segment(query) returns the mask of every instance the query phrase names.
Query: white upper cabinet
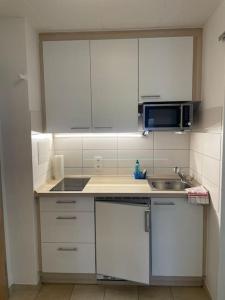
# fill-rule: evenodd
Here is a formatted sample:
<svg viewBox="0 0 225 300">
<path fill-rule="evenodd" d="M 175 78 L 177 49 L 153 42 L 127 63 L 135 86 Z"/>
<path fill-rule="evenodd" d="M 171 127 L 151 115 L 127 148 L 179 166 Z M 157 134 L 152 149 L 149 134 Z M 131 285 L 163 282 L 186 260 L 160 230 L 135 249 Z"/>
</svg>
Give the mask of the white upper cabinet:
<svg viewBox="0 0 225 300">
<path fill-rule="evenodd" d="M 162 38 L 144 38 L 139 40 L 139 99 L 141 102 L 154 98 L 160 98 L 154 96 L 160 96 L 161 101 L 192 101 L 192 89 L 193 67 L 193 37 L 164 37 Z"/>
<path fill-rule="evenodd" d="M 46 111 L 46 130 L 49 132 L 76 132 L 89 131 L 91 127 L 91 101 L 90 78 L 90 60 L 89 41 L 48 41 L 43 43 L 44 82 Z"/>
<path fill-rule="evenodd" d="M 95 40 L 91 41 L 91 76 L 92 98 L 92 109 L 93 131 L 110 131 L 117 132 L 128 131 L 137 131 L 138 113 L 138 39 L 115 39 L 113 40 Z"/>
</svg>

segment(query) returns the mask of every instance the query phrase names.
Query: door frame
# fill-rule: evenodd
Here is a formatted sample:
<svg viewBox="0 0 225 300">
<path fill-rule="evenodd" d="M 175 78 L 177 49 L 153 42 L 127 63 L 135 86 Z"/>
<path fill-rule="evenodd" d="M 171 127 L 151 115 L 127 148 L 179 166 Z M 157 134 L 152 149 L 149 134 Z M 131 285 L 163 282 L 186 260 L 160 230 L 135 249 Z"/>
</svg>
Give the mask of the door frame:
<svg viewBox="0 0 225 300">
<path fill-rule="evenodd" d="M 2 187 L 2 183 L 1 166 L 1 162 L 0 164 L 0 299 L 3 300 L 7 300 L 9 295 L 8 284 L 7 268 L 6 257 L 6 249 L 5 244 L 6 246 L 5 239 L 4 220 L 3 202 Z"/>
</svg>

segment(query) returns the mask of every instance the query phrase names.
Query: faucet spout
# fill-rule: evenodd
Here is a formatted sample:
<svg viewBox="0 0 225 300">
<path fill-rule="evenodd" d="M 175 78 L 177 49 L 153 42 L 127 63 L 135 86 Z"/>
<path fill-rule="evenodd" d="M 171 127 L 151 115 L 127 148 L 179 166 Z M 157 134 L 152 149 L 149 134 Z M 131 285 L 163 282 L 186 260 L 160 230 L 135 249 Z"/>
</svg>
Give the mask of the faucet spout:
<svg viewBox="0 0 225 300">
<path fill-rule="evenodd" d="M 181 172 L 179 167 L 175 167 L 174 170 L 175 174 L 177 174 L 180 178 L 182 182 L 186 182 L 186 178 L 185 174 L 184 174 Z"/>
</svg>

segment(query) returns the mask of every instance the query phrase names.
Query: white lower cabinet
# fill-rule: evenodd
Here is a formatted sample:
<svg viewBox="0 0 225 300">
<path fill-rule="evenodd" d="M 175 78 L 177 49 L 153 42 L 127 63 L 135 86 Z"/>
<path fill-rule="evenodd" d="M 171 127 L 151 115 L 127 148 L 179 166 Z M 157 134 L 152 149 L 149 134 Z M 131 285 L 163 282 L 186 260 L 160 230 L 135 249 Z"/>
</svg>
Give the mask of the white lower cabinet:
<svg viewBox="0 0 225 300">
<path fill-rule="evenodd" d="M 94 198 L 86 197 L 58 197 L 40 198 L 40 216 L 41 240 L 42 272 L 51 273 L 95 273 L 95 237 L 94 214 Z"/>
<path fill-rule="evenodd" d="M 203 207 L 201 206 L 189 204 L 186 199 L 182 198 L 156 198 L 152 198 L 151 207 L 152 205 L 151 214 L 152 248 L 152 276 L 187 277 L 202 277 L 203 273 Z"/>
<path fill-rule="evenodd" d="M 95 273 L 95 244 L 75 243 L 42 243 L 42 271 L 49 273 Z"/>
<path fill-rule="evenodd" d="M 94 224 L 94 212 L 51 212 L 41 212 L 41 224 L 42 242 L 77 242 L 81 243 L 85 242 L 91 243 L 95 243 Z"/>
<path fill-rule="evenodd" d="M 121 201 L 117 202 L 111 202 L 107 200 L 105 201 L 96 201 L 96 257 L 97 273 L 103 275 L 142 283 L 149 284 L 149 260 L 150 256 L 149 247 L 149 207 L 145 204 L 131 203 Z"/>
</svg>

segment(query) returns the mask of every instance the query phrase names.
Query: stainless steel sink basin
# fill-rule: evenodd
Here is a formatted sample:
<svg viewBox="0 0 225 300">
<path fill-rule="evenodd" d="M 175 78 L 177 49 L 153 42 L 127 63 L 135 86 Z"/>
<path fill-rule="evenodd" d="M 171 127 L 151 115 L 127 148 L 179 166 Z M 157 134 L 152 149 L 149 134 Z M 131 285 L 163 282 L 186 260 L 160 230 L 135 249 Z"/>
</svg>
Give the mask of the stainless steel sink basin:
<svg viewBox="0 0 225 300">
<path fill-rule="evenodd" d="M 149 180 L 149 183 L 152 189 L 155 190 L 161 190 L 178 191 L 183 191 L 187 188 L 191 187 L 191 184 L 184 182 L 183 182 L 180 180 Z"/>
</svg>

